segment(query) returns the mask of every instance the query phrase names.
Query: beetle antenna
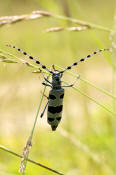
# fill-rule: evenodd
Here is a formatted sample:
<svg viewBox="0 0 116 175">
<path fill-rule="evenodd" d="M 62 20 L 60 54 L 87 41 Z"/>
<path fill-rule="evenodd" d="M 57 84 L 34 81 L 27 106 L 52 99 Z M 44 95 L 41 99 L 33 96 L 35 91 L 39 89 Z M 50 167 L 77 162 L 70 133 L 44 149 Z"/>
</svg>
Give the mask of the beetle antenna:
<svg viewBox="0 0 116 175">
<path fill-rule="evenodd" d="M 42 69 L 43 69 L 47 71 L 52 74 L 53 74 L 53 72 L 49 70 L 46 66 L 41 63 L 36 59 L 30 55 L 26 53 L 26 52 L 21 49 L 20 49 L 15 46 L 13 46 L 9 44 L 5 46 L 7 46 L 13 48 L 14 48 L 23 54 L 27 56 L 28 56 L 28 58 L 34 61 L 36 61 L 34 62 L 42 67 Z"/>
<path fill-rule="evenodd" d="M 84 61 L 94 55 L 103 51 L 111 51 L 111 47 L 110 49 L 102 49 L 95 51 L 94 52 L 90 54 L 85 57 L 81 58 L 81 59 L 74 63 L 70 66 L 66 67 L 63 71 L 60 72 L 63 73 L 68 70 L 70 70 L 73 66 L 77 66 L 78 64 L 79 63 Z"/>
</svg>

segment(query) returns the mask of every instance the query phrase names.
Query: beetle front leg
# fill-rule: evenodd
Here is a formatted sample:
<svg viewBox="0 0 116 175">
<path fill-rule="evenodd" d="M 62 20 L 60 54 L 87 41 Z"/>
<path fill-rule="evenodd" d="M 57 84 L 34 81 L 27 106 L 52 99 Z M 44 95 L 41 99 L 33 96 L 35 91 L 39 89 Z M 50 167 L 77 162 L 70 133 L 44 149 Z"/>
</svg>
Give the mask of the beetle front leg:
<svg viewBox="0 0 116 175">
<path fill-rule="evenodd" d="M 42 83 L 44 86 L 48 86 L 52 88 L 52 86 L 44 82 Z"/>
<path fill-rule="evenodd" d="M 49 81 L 48 78 L 44 77 L 44 80 L 50 84 L 51 84 L 53 83 Z"/>
</svg>

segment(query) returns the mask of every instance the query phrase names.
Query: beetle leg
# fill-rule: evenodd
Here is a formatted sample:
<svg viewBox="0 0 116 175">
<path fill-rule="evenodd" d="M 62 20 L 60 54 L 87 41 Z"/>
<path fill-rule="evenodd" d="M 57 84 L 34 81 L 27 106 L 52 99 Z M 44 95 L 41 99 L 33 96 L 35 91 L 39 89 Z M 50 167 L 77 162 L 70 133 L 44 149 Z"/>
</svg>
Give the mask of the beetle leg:
<svg viewBox="0 0 116 175">
<path fill-rule="evenodd" d="M 76 76 L 76 79 L 73 84 L 61 86 L 64 87 L 70 87 L 74 86 L 74 85 L 80 77 L 80 74 L 77 78 Z"/>
<path fill-rule="evenodd" d="M 44 108 L 40 116 L 42 118 L 48 105 L 48 101 Z"/>
<path fill-rule="evenodd" d="M 49 81 L 47 76 L 47 78 L 45 77 L 44 77 L 44 80 L 50 84 L 51 84 L 53 83 Z"/>
<path fill-rule="evenodd" d="M 47 78 L 45 77 L 43 72 L 41 72 L 43 76 L 44 80 L 50 84 L 51 84 L 53 83 L 49 81 L 48 78 L 50 76 L 47 76 Z"/>
<path fill-rule="evenodd" d="M 44 86 L 48 86 L 52 88 L 52 86 L 44 82 L 42 83 Z"/>
</svg>

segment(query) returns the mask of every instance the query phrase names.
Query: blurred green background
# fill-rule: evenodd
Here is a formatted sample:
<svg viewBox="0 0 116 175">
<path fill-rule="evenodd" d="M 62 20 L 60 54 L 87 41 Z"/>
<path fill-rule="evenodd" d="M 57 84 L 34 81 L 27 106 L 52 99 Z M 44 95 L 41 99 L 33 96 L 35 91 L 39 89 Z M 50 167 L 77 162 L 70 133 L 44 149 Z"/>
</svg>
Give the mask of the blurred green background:
<svg viewBox="0 0 116 175">
<path fill-rule="evenodd" d="M 42 163 L 50 167 L 60 171 L 67 175 L 105 175 L 116 174 L 115 138 L 116 138 L 114 129 L 116 125 L 115 119 L 100 107 L 71 88 L 66 88 L 64 103 L 63 118 L 56 132 L 52 132 L 50 127 L 47 122 L 46 112 L 43 119 L 39 118 L 36 127 L 33 139 L 33 145 L 29 157 L 34 160 Z M 19 57 L 25 59 L 25 57 L 21 54 L 17 53 L 17 51 L 6 47 L 5 44 L 11 44 L 21 48 L 33 56 L 38 57 L 42 63 L 49 67 L 53 64 L 65 67 L 71 64 L 80 58 L 102 47 L 107 48 L 111 47 L 111 42 L 109 39 L 110 32 L 97 30 L 87 30 L 80 32 L 73 32 L 65 31 L 59 32 L 45 33 L 45 28 L 60 26 L 64 27 L 75 26 L 69 22 L 52 18 L 44 18 L 28 21 L 24 21 L 11 25 L 6 25 L 0 28 L 0 47 L 5 50 Z M 32 128 L 41 95 L 43 88 L 42 84 L 43 78 L 41 74 L 34 74 L 32 69 L 22 64 L 8 64 L 0 62 L 0 144 L 5 146 L 19 153 L 21 153 Z M 12 0 L 6 0 L 4 1 L 0 1 L 0 16 L 28 14 L 36 10 L 48 11 L 56 14 L 70 17 L 82 20 L 110 28 L 112 30 L 114 23 L 114 15 L 116 4 L 115 0 L 110 1 L 106 0 L 99 1 L 95 0 L 32 0 L 22 0 L 18 1 Z M 81 77 L 106 90 L 112 93 L 112 68 L 105 56 L 101 53 L 71 70 L 75 73 L 80 73 Z M 20 164 L 20 159 L 0 150 L 0 175 L 17 175 Z M 103 104 L 112 109 L 112 98 L 107 96 L 79 80 L 75 86 L 94 98 Z M 51 175 L 52 173 L 35 165 L 28 163 L 26 171 L 26 175 Z M 66 73 L 62 79 L 70 83 L 74 82 L 74 78 Z M 47 102 L 45 97 L 42 103 L 41 112 Z M 69 133 L 66 138 L 64 135 L 64 131 Z M 49 88 L 47 88 L 46 95 L 49 91 Z M 96 154 L 98 160 L 94 159 Z"/>
</svg>

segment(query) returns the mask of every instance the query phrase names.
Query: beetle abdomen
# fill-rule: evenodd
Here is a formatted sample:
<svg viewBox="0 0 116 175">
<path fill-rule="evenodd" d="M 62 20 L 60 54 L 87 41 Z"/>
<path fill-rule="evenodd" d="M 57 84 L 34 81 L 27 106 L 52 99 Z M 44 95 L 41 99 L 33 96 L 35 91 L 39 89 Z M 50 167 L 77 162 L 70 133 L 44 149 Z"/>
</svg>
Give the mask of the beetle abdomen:
<svg viewBox="0 0 116 175">
<path fill-rule="evenodd" d="M 47 120 L 49 124 L 50 124 L 53 131 L 56 130 L 56 129 L 58 125 L 61 120 L 62 115 L 63 103 L 64 93 L 64 89 L 62 88 L 58 89 L 54 89 L 50 90 L 49 95 L 48 107 L 47 116 Z"/>
</svg>

